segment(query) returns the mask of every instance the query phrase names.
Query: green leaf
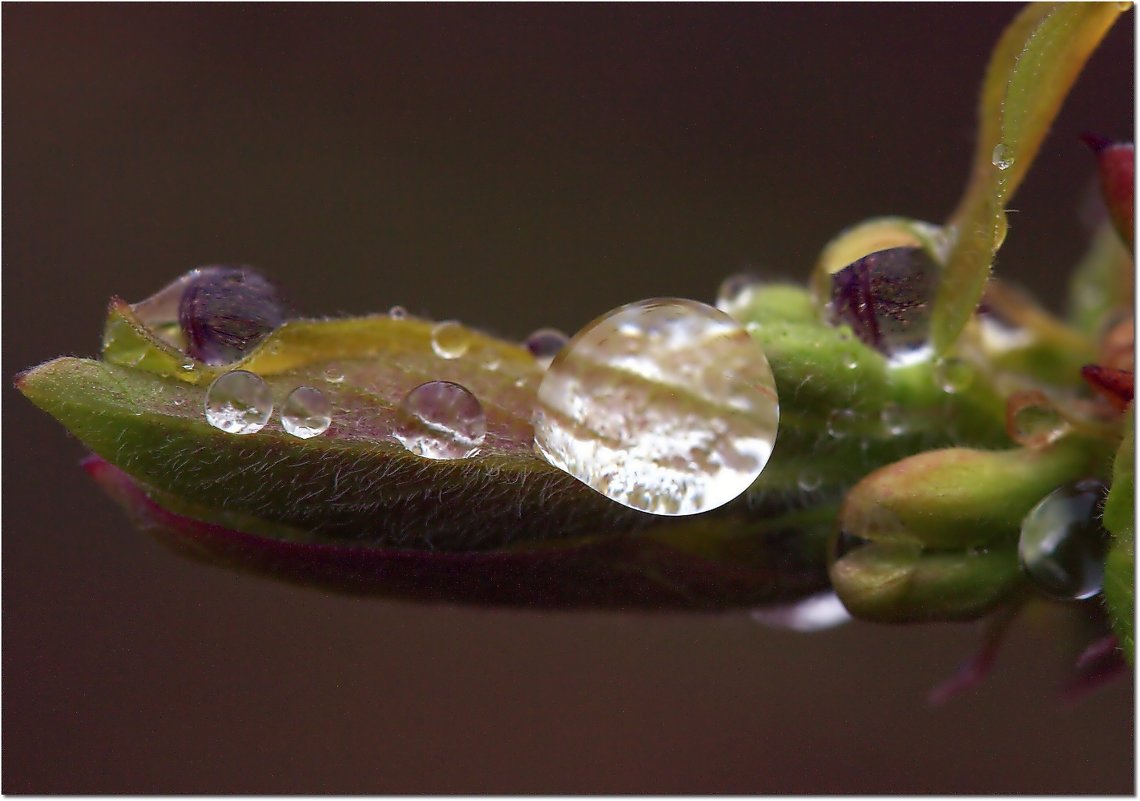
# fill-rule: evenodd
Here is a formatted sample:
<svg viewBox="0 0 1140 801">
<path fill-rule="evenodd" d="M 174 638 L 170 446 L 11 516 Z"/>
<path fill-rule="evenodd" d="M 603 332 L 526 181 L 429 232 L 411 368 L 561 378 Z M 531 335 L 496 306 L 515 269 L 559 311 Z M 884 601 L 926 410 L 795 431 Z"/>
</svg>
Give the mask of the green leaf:
<svg viewBox="0 0 1140 801">
<path fill-rule="evenodd" d="M 377 553 L 412 550 L 457 554 L 553 551 L 637 560 L 644 572 L 667 552 L 675 584 L 682 564 L 690 560 L 697 575 L 732 574 L 719 601 L 711 589 L 692 602 L 701 608 L 782 600 L 820 588 L 825 583 L 825 540 L 833 529 L 838 499 L 865 472 L 924 446 L 963 439 L 988 446 L 1005 442 L 1000 398 L 982 375 L 968 391 L 951 397 L 940 391 L 929 364 L 889 371 L 882 356 L 840 329 L 822 324 L 806 291 L 794 286 L 768 286 L 741 311 L 750 332 L 766 348 L 784 406 L 777 447 L 766 469 L 744 498 L 691 520 L 646 515 L 612 502 L 539 458 L 533 451 L 530 417 L 541 372 L 528 350 L 464 328 L 468 349 L 460 359 L 442 359 L 433 352 L 431 321 L 380 316 L 334 320 L 295 320 L 280 327 L 238 363 L 219 368 L 193 361 L 175 347 L 176 340 L 146 328 L 129 305 L 113 300 L 105 327 L 103 361 L 61 358 L 22 374 L 17 386 L 123 475 L 154 506 L 183 519 L 256 538 L 271 552 L 281 544 L 355 548 Z M 396 405 L 408 390 L 427 380 L 451 380 L 472 389 L 487 411 L 488 434 L 479 454 L 463 460 L 433 461 L 411 454 L 389 437 L 396 423 Z M 248 369 L 264 378 L 277 405 L 298 384 L 319 388 L 331 400 L 335 422 L 322 436 L 302 441 L 285 432 L 276 418 L 256 434 L 238 436 L 214 429 L 203 417 L 209 382 L 230 369 Z M 640 583 L 632 595 L 615 588 L 607 597 L 629 604 L 647 596 Z M 837 435 L 829 432 L 836 409 L 850 413 L 850 423 Z M 344 586 L 357 587 L 359 573 L 349 571 Z M 337 584 L 326 570 L 320 584 Z M 388 584 L 375 591 L 399 592 Z"/>
<path fill-rule="evenodd" d="M 1106 561 L 1104 594 L 1114 629 L 1129 664 L 1134 662 L 1135 646 L 1134 618 L 1135 600 L 1135 434 L 1134 405 L 1130 405 L 1126 413 L 1125 433 L 1114 462 L 1112 484 L 1105 505 L 1103 518 L 1105 526 L 1113 536 L 1113 543 Z"/>
<path fill-rule="evenodd" d="M 992 56 L 982 87 L 979 112 L 980 127 L 971 176 L 964 196 L 949 223 L 954 239 L 942 284 L 932 312 L 932 340 L 938 354 L 949 350 L 979 303 L 993 260 L 1006 234 L 1005 207 L 1021 183 L 1065 97 L 1088 58 L 1121 12 L 1119 3 L 1041 3 L 1028 6 L 1005 31 Z M 994 165 L 995 160 L 1009 164 L 1004 170 Z"/>
</svg>

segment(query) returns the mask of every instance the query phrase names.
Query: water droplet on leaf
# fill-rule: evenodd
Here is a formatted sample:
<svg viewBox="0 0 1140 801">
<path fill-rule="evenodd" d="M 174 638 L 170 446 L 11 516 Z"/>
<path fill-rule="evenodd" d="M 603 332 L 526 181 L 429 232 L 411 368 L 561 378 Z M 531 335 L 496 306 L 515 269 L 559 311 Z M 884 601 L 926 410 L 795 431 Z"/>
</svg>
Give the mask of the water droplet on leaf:
<svg viewBox="0 0 1140 801">
<path fill-rule="evenodd" d="M 392 436 L 411 452 L 430 459 L 445 460 L 465 458 L 475 453 L 486 435 L 486 417 L 480 401 L 462 385 L 445 381 L 430 381 L 416 387 L 403 398 L 397 409 L 397 427 Z"/>
<path fill-rule="evenodd" d="M 992 151 L 992 164 L 1000 170 L 1004 171 L 1012 167 L 1015 162 L 1015 158 L 1012 149 L 1003 143 L 998 143 Z"/>
<path fill-rule="evenodd" d="M 835 438 L 842 438 L 848 436 L 854 429 L 857 421 L 857 417 L 854 411 L 850 409 L 834 409 L 829 414 L 826 422 L 828 433 Z"/>
<path fill-rule="evenodd" d="M 738 311 L 749 302 L 754 292 L 761 283 L 761 279 L 755 273 L 743 272 L 728 276 L 723 280 L 718 289 L 716 301 L 716 308 L 731 315 Z"/>
<path fill-rule="evenodd" d="M 273 284 L 257 272 L 247 268 L 209 267 L 194 271 L 186 284 L 180 300 L 178 318 L 189 354 L 200 361 L 212 365 L 228 364 L 238 360 L 248 353 L 267 335 L 287 319 L 287 307 Z"/>
<path fill-rule="evenodd" d="M 542 367 L 548 368 L 555 357 L 570 340 L 565 333 L 553 328 L 542 328 L 529 335 L 524 344 Z"/>
<path fill-rule="evenodd" d="M 455 321 L 444 321 L 435 325 L 432 330 L 432 346 L 436 355 L 444 359 L 457 359 L 466 354 L 470 346 L 470 334 L 462 325 Z"/>
<path fill-rule="evenodd" d="M 1019 391 L 1010 396 L 1006 405 L 1006 422 L 1007 432 L 1011 439 L 1021 445 L 1028 447 L 1043 447 L 1056 441 L 1068 431 L 1070 426 L 1047 396 L 1038 390 Z"/>
<path fill-rule="evenodd" d="M 931 301 L 936 293 L 941 270 L 925 251 L 916 247 L 898 247 L 871 253 L 831 275 L 831 298 L 826 312 L 832 324 L 847 324 L 859 340 L 886 356 L 892 367 L 902 367 L 928 359 L 932 353 L 928 339 Z"/>
<path fill-rule="evenodd" d="M 325 370 L 324 375 L 325 380 L 330 383 L 337 384 L 344 382 L 345 377 L 341 369 L 335 366 L 330 366 Z"/>
<path fill-rule="evenodd" d="M 797 477 L 797 486 L 803 492 L 813 492 L 821 487 L 822 481 L 822 477 L 819 472 L 811 468 L 806 468 L 801 471 Z"/>
<path fill-rule="evenodd" d="M 640 511 L 669 515 L 688 515 L 716 508 L 743 494 L 766 466 L 777 434 L 779 411 L 774 378 L 763 350 L 734 319 L 707 305 L 683 299 L 652 299 L 620 307 L 586 325 L 557 356 L 539 386 L 535 425 L 535 449 L 550 462 L 613 500 Z"/>
<path fill-rule="evenodd" d="M 261 430 L 269 420 L 273 409 L 273 403 L 269 388 L 260 377 L 248 371 L 239 370 L 223 374 L 213 381 L 206 393 L 205 413 L 208 424 L 226 432 L 236 434 L 251 434 Z"/>
<path fill-rule="evenodd" d="M 329 428 L 331 421 L 331 406 L 326 396 L 318 389 L 306 386 L 301 386 L 294 389 L 287 398 L 281 409 L 281 423 L 286 432 L 299 438 L 306 439 L 320 435 Z"/>
<path fill-rule="evenodd" d="M 895 436 L 905 433 L 907 426 L 907 422 L 902 409 L 896 404 L 892 403 L 888 403 L 881 410 L 880 417 L 883 427 L 890 435 Z"/>
<path fill-rule="evenodd" d="M 965 391 L 972 384 L 974 377 L 974 368 L 966 361 L 957 357 L 947 357 L 939 360 L 935 367 L 935 379 L 939 387 L 948 394 L 955 394 Z"/>
<path fill-rule="evenodd" d="M 1039 589 L 1056 598 L 1076 600 L 1090 598 L 1102 590 L 1105 558 L 1109 538 L 1100 523 L 1100 509 L 1104 496 L 1104 486 L 1093 479 L 1062 487 L 1049 494 L 1032 509 L 1022 522 L 1018 551 L 1023 570 Z"/>
<path fill-rule="evenodd" d="M 393 319 L 403 320 L 402 319 L 407 319 L 408 313 L 404 306 L 396 305 L 390 308 L 389 315 Z"/>
</svg>

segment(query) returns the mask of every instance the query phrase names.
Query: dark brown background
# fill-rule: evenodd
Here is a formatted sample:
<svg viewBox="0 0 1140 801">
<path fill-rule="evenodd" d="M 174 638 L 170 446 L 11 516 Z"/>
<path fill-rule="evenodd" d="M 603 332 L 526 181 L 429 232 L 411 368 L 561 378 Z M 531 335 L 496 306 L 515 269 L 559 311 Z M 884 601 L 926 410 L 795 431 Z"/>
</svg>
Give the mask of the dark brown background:
<svg viewBox="0 0 1140 801">
<path fill-rule="evenodd" d="M 1124 681 L 1071 710 L 1052 699 L 1078 646 L 1069 617 L 1053 613 L 1020 621 L 990 683 L 941 711 L 924 707 L 924 693 L 972 648 L 973 626 L 893 628 L 858 624 L 810 637 L 768 630 L 740 617 L 549 614 L 421 607 L 327 596 L 184 562 L 135 532 L 76 467 L 83 448 L 9 388 L 13 372 L 62 353 L 94 354 L 107 297 L 139 299 L 188 268 L 210 262 L 250 262 L 274 274 L 310 313 L 367 312 L 397 304 L 519 337 L 544 324 L 569 329 L 620 303 L 658 294 L 710 298 L 720 277 L 750 261 L 769 274 L 801 277 L 825 241 L 845 225 L 888 211 L 937 220 L 955 203 L 971 152 L 974 98 L 989 48 L 1015 5 L 833 6 L 6 6 L 3 11 L 5 458 L 3 791 L 375 791 L 1130 792 L 1133 779 L 1133 693 Z M 1053 303 L 1085 236 L 1076 214 L 1089 185 L 1092 158 L 1075 140 L 1081 129 L 1132 137 L 1133 14 L 1127 15 L 1092 61 L 1020 195 L 1001 269 L 1049 294 Z"/>
</svg>

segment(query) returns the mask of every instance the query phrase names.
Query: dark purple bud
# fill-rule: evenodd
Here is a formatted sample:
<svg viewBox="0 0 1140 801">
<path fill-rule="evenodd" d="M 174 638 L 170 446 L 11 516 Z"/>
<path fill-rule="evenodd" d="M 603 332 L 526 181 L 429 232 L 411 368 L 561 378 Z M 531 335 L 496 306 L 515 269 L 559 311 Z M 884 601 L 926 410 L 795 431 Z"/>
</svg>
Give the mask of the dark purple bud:
<svg viewBox="0 0 1140 801">
<path fill-rule="evenodd" d="M 276 287 L 253 269 L 213 266 L 197 269 L 190 274 L 180 300 L 178 318 L 191 356 L 208 364 L 218 365 L 237 361 L 254 348 L 259 341 L 287 319 L 287 305 L 282 299 Z"/>
<path fill-rule="evenodd" d="M 904 363 L 927 351 L 931 302 L 937 289 L 940 268 L 920 247 L 898 247 L 871 253 L 832 275 L 832 290 L 829 310 L 832 324 L 848 324 L 860 340 L 893 360 Z"/>
</svg>

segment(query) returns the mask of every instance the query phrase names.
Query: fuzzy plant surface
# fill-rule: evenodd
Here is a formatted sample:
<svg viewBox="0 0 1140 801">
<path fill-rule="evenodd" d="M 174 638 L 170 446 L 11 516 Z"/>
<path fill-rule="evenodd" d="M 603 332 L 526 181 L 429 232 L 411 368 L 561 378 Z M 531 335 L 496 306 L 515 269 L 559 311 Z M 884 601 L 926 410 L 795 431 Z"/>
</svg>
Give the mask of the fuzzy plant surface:
<svg viewBox="0 0 1140 801">
<path fill-rule="evenodd" d="M 982 83 L 975 157 L 962 200 L 942 225 L 896 216 L 855 224 L 826 245 L 805 284 L 741 284 L 721 304 L 766 353 L 779 397 L 779 431 L 771 458 L 754 483 L 736 500 L 702 514 L 672 517 L 633 510 L 598 493 L 535 452 L 533 419 L 546 366 L 526 347 L 447 321 L 450 351 L 440 354 L 440 323 L 397 312 L 334 320 L 296 317 L 269 281 L 247 268 L 202 267 L 140 303 L 110 301 L 99 359 L 61 357 L 19 374 L 16 386 L 91 449 L 84 468 L 141 528 L 182 553 L 204 561 L 333 590 L 419 600 L 556 608 L 731 609 L 784 604 L 833 590 L 853 617 L 888 623 L 1007 618 L 1019 604 L 1042 593 L 1018 556 L 1022 523 L 1047 495 L 1080 482 L 1101 488 L 1092 527 L 1104 541 L 1080 544 L 1104 573 L 1103 603 L 1113 628 L 1103 654 L 1133 654 L 1132 243 L 1133 145 L 1090 137 L 1110 217 L 1073 273 L 1069 315 L 1060 319 L 990 274 L 1007 229 L 1005 212 L 1083 65 L 1125 6 L 1112 3 L 1041 3 L 1023 9 L 998 41 Z M 412 389 L 434 380 L 469 389 L 485 411 L 486 436 L 466 458 L 428 459 L 400 444 L 401 402 Z M 233 434 L 209 423 L 203 410 L 213 381 L 237 369 L 260 376 L 278 413 L 254 433 Z M 292 389 L 314 387 L 328 402 L 330 425 L 316 436 L 297 437 L 279 415 Z M 704 396 L 656 385 L 653 374 L 629 372 L 617 380 L 645 396 L 668 391 L 677 410 L 713 418 L 730 412 Z"/>
</svg>

